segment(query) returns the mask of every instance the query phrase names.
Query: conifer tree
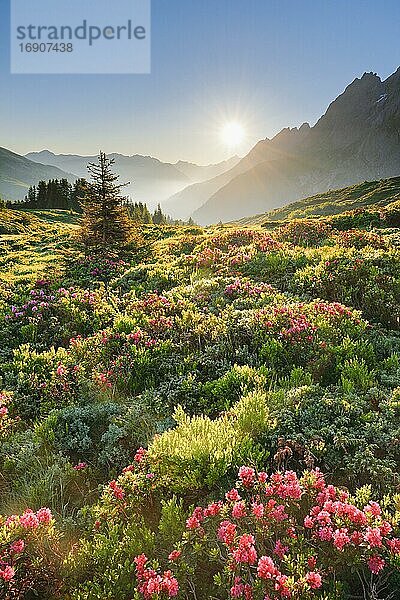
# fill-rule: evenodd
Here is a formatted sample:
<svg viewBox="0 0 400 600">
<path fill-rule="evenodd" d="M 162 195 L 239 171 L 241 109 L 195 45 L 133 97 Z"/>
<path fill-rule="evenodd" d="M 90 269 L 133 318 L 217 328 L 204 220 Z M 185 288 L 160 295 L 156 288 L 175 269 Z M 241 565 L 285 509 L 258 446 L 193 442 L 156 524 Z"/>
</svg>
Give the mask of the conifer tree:
<svg viewBox="0 0 400 600">
<path fill-rule="evenodd" d="M 40 208 L 47 208 L 47 186 L 45 181 L 39 181 L 37 189 L 37 207 Z"/>
<path fill-rule="evenodd" d="M 28 193 L 25 197 L 24 202 L 27 208 L 36 208 L 36 187 L 34 186 L 30 186 L 28 192 Z"/>
<path fill-rule="evenodd" d="M 88 168 L 92 181 L 88 183 L 88 190 L 83 203 L 83 216 L 81 230 L 81 238 L 87 250 L 104 254 L 112 254 L 118 252 L 129 240 L 131 233 L 131 225 L 121 192 L 123 185 L 116 183 L 119 176 L 113 173 L 111 168 L 114 163 L 114 159 L 109 159 L 101 150 L 98 157 L 98 163 L 89 163 Z"/>
<path fill-rule="evenodd" d="M 58 184 L 57 180 L 49 180 L 47 184 L 46 204 L 46 208 L 53 209 L 57 207 Z"/>
<path fill-rule="evenodd" d="M 69 183 L 67 179 L 63 178 L 58 182 L 57 207 L 59 208 L 66 209 L 70 208 L 70 201 L 72 193 L 72 187 L 70 183 Z"/>
<path fill-rule="evenodd" d="M 152 217 L 150 213 L 146 204 L 141 202 L 137 202 L 133 203 L 127 201 L 126 206 L 129 214 L 132 220 L 137 223 L 142 224 L 152 224 L 153 222 Z"/>
<path fill-rule="evenodd" d="M 85 199 L 89 189 L 88 181 L 84 178 L 80 178 L 75 181 L 71 192 L 70 201 L 70 209 L 81 213 L 84 203 Z"/>
<path fill-rule="evenodd" d="M 163 225 L 167 223 L 167 220 L 161 209 L 160 204 L 158 204 L 157 209 L 154 211 L 152 219 L 153 219 L 153 223 L 159 225 Z"/>
</svg>

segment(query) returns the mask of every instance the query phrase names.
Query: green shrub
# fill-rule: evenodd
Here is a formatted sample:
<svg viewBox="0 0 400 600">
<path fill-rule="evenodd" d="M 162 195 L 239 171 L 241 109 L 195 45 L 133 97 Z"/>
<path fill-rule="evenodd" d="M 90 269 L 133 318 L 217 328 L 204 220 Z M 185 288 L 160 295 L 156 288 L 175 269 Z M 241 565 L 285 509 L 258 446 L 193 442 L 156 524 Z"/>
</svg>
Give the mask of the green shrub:
<svg viewBox="0 0 400 600">
<path fill-rule="evenodd" d="M 398 252 L 394 250 L 385 251 L 367 248 L 357 251 L 353 250 L 345 252 L 336 250 L 325 254 L 323 260 L 315 266 L 310 265 L 297 272 L 293 279 L 293 289 L 332 301 L 336 301 L 361 310 L 365 317 L 393 329 L 398 329 L 400 321 L 400 261 Z"/>
<path fill-rule="evenodd" d="M 260 452 L 253 441 L 268 427 L 266 397 L 259 393 L 253 393 L 242 399 L 231 412 L 214 420 L 202 416 L 188 417 L 181 408 L 177 409 L 174 415 L 177 427 L 155 438 L 149 449 L 149 459 L 158 465 L 158 469 L 165 482 L 165 486 L 173 490 L 180 491 L 192 489 L 197 490 L 210 488 L 223 479 L 227 473 L 231 473 L 244 458 L 257 460 Z"/>
<path fill-rule="evenodd" d="M 72 406 L 53 412 L 41 424 L 37 429 L 37 434 L 44 444 L 54 452 L 58 452 L 67 457 L 74 465 L 83 462 L 106 474 L 117 473 L 132 460 L 137 447 L 147 444 L 153 432 L 154 423 L 149 415 L 144 412 L 143 407 L 138 404 L 128 407 L 120 404 L 108 403 L 90 404 L 86 406 Z"/>
</svg>

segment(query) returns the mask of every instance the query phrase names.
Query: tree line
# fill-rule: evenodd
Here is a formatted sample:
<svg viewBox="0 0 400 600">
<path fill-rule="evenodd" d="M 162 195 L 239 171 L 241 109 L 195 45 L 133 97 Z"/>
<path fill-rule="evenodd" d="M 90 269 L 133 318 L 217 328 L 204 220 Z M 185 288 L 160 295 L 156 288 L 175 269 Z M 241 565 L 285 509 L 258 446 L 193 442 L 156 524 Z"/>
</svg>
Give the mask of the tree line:
<svg viewBox="0 0 400 600">
<path fill-rule="evenodd" d="M 74 184 L 69 183 L 67 179 L 52 179 L 47 181 L 41 180 L 37 186 L 30 186 L 27 194 L 23 201 L 12 202 L 8 202 L 8 208 L 21 209 L 61 209 L 82 212 L 82 203 L 88 190 L 88 183 L 85 179 L 81 178 L 76 180 Z"/>
<path fill-rule="evenodd" d="M 154 213 L 151 214 L 146 204 L 141 202 L 137 202 L 133 203 L 125 200 L 124 204 L 131 219 L 137 223 L 142 224 L 169 225 L 194 225 L 195 223 L 191 217 L 187 222 L 180 220 L 174 220 L 168 215 L 163 213 L 163 212 L 159 203 Z"/>
<path fill-rule="evenodd" d="M 35 209 L 40 210 L 59 209 L 82 213 L 84 209 L 86 197 L 91 194 L 91 185 L 85 178 L 78 178 L 74 184 L 70 184 L 67 179 L 54 179 L 46 181 L 40 180 L 37 186 L 30 186 L 27 194 L 22 201 L 7 202 L 7 208 L 16 209 Z M 139 224 L 174 225 L 182 225 L 187 223 L 180 220 L 175 220 L 163 213 L 160 203 L 152 214 L 146 204 L 141 202 L 132 202 L 125 197 L 121 196 L 121 203 L 125 208 L 130 218 L 135 222 Z M 188 224 L 194 224 L 193 220 L 189 219 Z"/>
</svg>

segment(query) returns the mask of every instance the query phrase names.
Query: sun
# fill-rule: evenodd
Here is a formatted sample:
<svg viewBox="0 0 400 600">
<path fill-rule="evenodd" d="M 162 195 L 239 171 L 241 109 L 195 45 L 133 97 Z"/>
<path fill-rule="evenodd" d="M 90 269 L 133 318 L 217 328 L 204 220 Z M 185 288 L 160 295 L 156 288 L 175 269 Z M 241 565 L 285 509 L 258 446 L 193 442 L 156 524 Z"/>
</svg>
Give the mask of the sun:
<svg viewBox="0 0 400 600">
<path fill-rule="evenodd" d="M 232 147 L 237 146 L 241 144 L 245 137 L 245 131 L 243 126 L 238 122 L 229 122 L 224 125 L 221 129 L 221 138 L 225 145 Z"/>
</svg>

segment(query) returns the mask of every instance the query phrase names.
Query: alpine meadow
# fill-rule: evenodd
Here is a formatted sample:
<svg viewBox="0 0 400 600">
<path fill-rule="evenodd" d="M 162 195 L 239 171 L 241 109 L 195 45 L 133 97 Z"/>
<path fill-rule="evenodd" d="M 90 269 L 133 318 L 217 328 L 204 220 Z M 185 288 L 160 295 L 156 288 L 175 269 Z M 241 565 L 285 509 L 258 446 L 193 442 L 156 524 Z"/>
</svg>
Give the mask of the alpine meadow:
<svg viewBox="0 0 400 600">
<path fill-rule="evenodd" d="M 395 67 L 400 9 L 395 1 L 247 0 L 152 2 L 152 72 L 100 71 L 112 64 L 116 40 L 110 38 L 113 11 L 122 24 L 133 15 L 121 13 L 126 0 L 112 4 L 99 0 L 84 17 L 105 34 L 90 45 L 98 60 L 92 72 L 46 70 L 40 48 L 24 43 L 24 53 L 32 53 L 31 72 L 9 72 L 0 60 L 0 75 L 6 83 L 1 99 L 0 198 L 0 600 L 400 600 L 400 68 Z M 145 16 L 151 0 L 135 0 L 135 22 L 146 42 Z M 74 38 L 70 55 L 46 58 L 77 66 L 81 46 Z M 28 27 L 74 27 L 58 16 L 55 4 L 53 18 Z M 69 7 L 79 25 L 83 0 Z M 17 22 L 11 0 L 11 40 Z"/>
</svg>

